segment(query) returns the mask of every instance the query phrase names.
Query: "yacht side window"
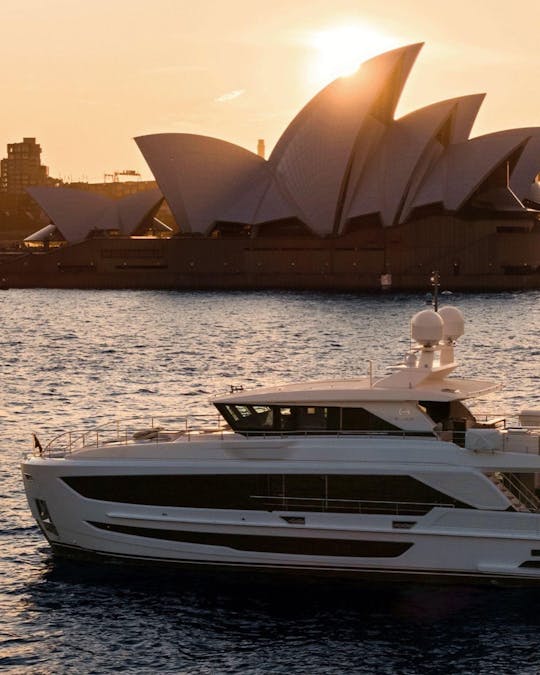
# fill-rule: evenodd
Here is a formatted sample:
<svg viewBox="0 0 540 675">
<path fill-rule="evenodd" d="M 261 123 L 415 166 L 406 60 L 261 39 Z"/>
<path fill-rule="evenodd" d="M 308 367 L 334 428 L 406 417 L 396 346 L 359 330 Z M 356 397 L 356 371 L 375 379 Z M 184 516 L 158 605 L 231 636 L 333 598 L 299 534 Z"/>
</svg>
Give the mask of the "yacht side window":
<svg viewBox="0 0 540 675">
<path fill-rule="evenodd" d="M 233 429 L 249 431 L 266 431 L 274 429 L 274 416 L 273 409 L 269 406 L 260 405 L 229 404 L 217 407 Z"/>
<path fill-rule="evenodd" d="M 344 431 L 392 431 L 400 429 L 393 424 L 362 408 L 342 408 L 342 424 L 341 426 Z"/>
<path fill-rule="evenodd" d="M 295 415 L 291 407 L 280 407 L 278 411 L 279 417 L 279 430 L 291 430 L 295 429 Z"/>
<path fill-rule="evenodd" d="M 281 431 L 319 432 L 337 428 L 335 416 L 331 413 L 332 409 L 326 407 L 308 406 L 284 406 L 278 408 L 278 429 Z"/>
<path fill-rule="evenodd" d="M 362 408 L 348 408 L 313 406 L 296 406 L 286 405 L 276 406 L 241 404 L 217 404 L 218 409 L 234 430 L 249 432 L 295 432 L 318 433 L 342 430 L 350 432 L 373 431 L 391 431 L 399 429 L 395 425 Z"/>
<path fill-rule="evenodd" d="M 312 431 L 322 431 L 333 428 L 330 423 L 328 411 L 330 410 L 325 407 L 304 406 L 297 409 L 297 422 L 299 430 Z"/>
<path fill-rule="evenodd" d="M 274 423 L 274 416 L 273 409 L 269 406 L 259 406 L 255 405 L 253 409 L 256 415 L 261 428 L 270 430 L 273 429 Z"/>
</svg>

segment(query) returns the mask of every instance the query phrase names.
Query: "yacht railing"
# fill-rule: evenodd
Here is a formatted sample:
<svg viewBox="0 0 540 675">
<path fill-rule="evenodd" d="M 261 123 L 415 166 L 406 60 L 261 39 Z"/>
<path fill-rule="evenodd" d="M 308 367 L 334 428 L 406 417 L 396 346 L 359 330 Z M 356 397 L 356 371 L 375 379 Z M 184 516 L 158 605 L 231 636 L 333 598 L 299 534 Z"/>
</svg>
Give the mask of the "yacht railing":
<svg viewBox="0 0 540 675">
<path fill-rule="evenodd" d="M 540 500 L 532 490 L 526 486 L 516 474 L 503 472 L 495 472 L 494 476 L 497 482 L 501 485 L 518 500 L 519 504 L 523 506 L 530 512 L 540 512 Z"/>
<path fill-rule="evenodd" d="M 160 418 L 154 417 L 147 423 L 135 420 L 114 420 L 98 427 L 91 429 L 66 431 L 59 434 L 43 446 L 34 434 L 34 450 L 36 455 L 61 456 L 83 448 L 98 447 L 115 444 L 125 444 L 137 442 L 161 443 L 179 439 L 190 441 L 200 440 L 209 434 L 218 435 L 222 438 L 232 430 L 220 414 L 213 416 L 193 415 L 177 418 Z M 450 440 L 463 444 L 465 431 L 452 430 L 452 439 L 446 439 L 443 435 L 428 430 L 376 429 L 307 429 L 297 430 L 235 429 L 236 433 L 247 438 L 284 438 L 312 436 L 327 436 L 347 438 L 351 436 L 387 437 L 396 438 L 416 438 Z M 506 417 L 483 414 L 476 414 L 477 424 L 506 428 Z"/>
<path fill-rule="evenodd" d="M 517 416 L 513 415 L 487 413 L 483 412 L 479 413 L 474 412 L 474 416 L 477 424 L 483 426 L 491 428 L 505 429 L 509 426 L 513 426 L 517 421 Z M 513 424 L 509 424 L 509 419 L 512 420 Z"/>
<path fill-rule="evenodd" d="M 96 448 L 108 445 L 141 442 L 160 444 L 178 439 L 189 441 L 203 440 L 209 434 L 222 439 L 231 434 L 231 428 L 221 416 L 212 417 L 193 415 L 175 420 L 151 419 L 149 424 L 128 420 L 115 420 L 93 429 L 65 431 L 59 434 L 43 446 L 34 434 L 34 455 L 61 456 L 83 448 Z M 246 430 L 238 429 L 234 431 L 238 436 L 246 438 L 283 438 L 313 436 L 340 437 L 346 438 L 352 436 L 389 437 L 405 438 L 410 437 L 434 439 L 434 434 L 429 431 L 387 430 L 322 430 L 314 429 L 292 430 Z"/>
<path fill-rule="evenodd" d="M 336 437 L 364 436 L 377 437 L 393 437 L 400 438 L 411 437 L 432 439 L 436 436 L 432 431 L 394 430 L 362 429 L 349 429 L 345 430 L 341 429 L 335 430 L 310 429 L 292 430 L 245 430 L 237 429 L 236 433 L 243 436 L 251 438 L 276 438 L 313 436 Z"/>
<path fill-rule="evenodd" d="M 139 442 L 158 443 L 169 442 L 178 438 L 187 438 L 188 440 L 210 434 L 217 434 L 221 436 L 230 429 L 221 416 L 217 415 L 211 418 L 204 416 L 191 415 L 187 417 L 177 418 L 151 418 L 150 423 L 145 426 L 135 420 L 115 420 L 95 428 L 83 430 L 71 430 L 60 433 L 43 446 L 34 434 L 34 454 L 50 456 L 62 456 L 84 448 L 97 448 L 109 445 L 134 443 Z"/>
<path fill-rule="evenodd" d="M 252 495 L 252 499 L 260 501 L 265 507 L 276 510 L 295 511 L 340 512 L 368 514 L 403 515 L 424 515 L 432 509 L 437 507 L 444 508 L 455 508 L 455 505 L 450 503 L 402 502 L 363 500 L 335 499 L 320 497 L 319 498 Z"/>
</svg>

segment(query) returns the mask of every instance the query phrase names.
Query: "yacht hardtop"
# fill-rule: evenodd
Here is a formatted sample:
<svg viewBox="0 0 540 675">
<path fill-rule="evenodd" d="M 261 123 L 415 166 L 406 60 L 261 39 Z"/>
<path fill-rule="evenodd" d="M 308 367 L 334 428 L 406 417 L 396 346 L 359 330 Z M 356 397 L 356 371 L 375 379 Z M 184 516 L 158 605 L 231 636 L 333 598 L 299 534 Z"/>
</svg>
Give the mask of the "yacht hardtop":
<svg viewBox="0 0 540 675">
<path fill-rule="evenodd" d="M 353 404 L 368 400 L 400 401 L 405 400 L 421 400 L 427 397 L 435 401 L 445 401 L 460 400 L 483 395 L 499 388 L 500 384 L 489 381 L 443 377 L 449 370 L 439 373 L 432 370 L 417 372 L 417 368 L 410 368 L 374 381 L 366 377 L 354 379 L 332 380 L 321 380 L 253 389 L 218 397 L 213 400 L 215 405 L 245 403 L 260 405 L 264 403 L 306 405 L 318 402 L 345 401 Z"/>
<path fill-rule="evenodd" d="M 439 311 L 425 310 L 415 315 L 410 326 L 415 345 L 407 355 L 404 363 L 396 366 L 390 374 L 381 378 L 368 377 L 345 380 L 328 380 L 289 384 L 246 391 L 236 387 L 229 395 L 214 399 L 214 404 L 233 429 L 243 433 L 295 431 L 300 433 L 310 431 L 331 431 L 366 432 L 384 429 L 433 433 L 458 427 L 462 433 L 466 427 L 486 428 L 495 426 L 495 420 L 486 419 L 477 423 L 471 412 L 458 402 L 465 399 L 481 396 L 498 388 L 499 384 L 490 381 L 449 377 L 458 364 L 454 359 L 454 343 L 464 332 L 464 322 L 461 312 L 453 307 L 443 307 Z M 496 417 L 498 426 L 504 421 Z"/>
</svg>

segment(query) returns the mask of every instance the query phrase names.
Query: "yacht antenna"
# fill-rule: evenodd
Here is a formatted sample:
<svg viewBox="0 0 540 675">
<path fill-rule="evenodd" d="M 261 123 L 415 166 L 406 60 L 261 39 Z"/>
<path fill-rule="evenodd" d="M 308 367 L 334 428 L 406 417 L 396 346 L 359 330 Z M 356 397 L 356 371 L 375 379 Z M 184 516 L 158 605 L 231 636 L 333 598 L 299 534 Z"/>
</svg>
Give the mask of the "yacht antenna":
<svg viewBox="0 0 540 675">
<path fill-rule="evenodd" d="M 432 302 L 435 313 L 438 311 L 438 290 L 440 286 L 440 275 L 438 270 L 434 270 L 430 277 L 430 282 L 433 289 L 433 298 Z"/>
</svg>

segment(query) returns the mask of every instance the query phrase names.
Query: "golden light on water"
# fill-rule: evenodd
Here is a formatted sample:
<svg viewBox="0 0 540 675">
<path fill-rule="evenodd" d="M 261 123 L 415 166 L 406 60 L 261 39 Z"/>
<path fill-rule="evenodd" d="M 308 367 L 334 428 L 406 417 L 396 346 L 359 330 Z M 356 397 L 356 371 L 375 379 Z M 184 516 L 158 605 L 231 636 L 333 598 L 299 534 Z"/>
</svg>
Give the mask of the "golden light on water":
<svg viewBox="0 0 540 675">
<path fill-rule="evenodd" d="M 329 28 L 313 33 L 308 40 L 310 46 L 315 50 L 316 54 L 310 69 L 310 78 L 313 82 L 323 85 L 336 78 L 352 75 L 364 61 L 395 46 L 395 41 L 389 36 L 368 25 L 359 25 L 348 24 Z"/>
</svg>

